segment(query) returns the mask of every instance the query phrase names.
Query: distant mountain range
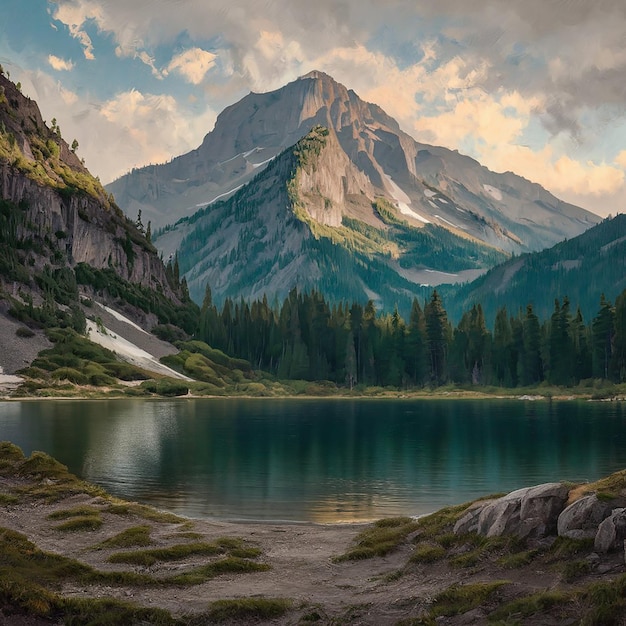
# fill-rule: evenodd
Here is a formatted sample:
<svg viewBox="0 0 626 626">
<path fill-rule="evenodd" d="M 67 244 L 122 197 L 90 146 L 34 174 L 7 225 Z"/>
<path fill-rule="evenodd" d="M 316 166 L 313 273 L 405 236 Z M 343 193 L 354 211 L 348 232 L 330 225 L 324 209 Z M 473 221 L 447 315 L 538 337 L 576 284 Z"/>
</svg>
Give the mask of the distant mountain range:
<svg viewBox="0 0 626 626">
<path fill-rule="evenodd" d="M 520 309 L 525 310 L 527 304 L 532 304 L 535 312 L 541 320 L 549 318 L 554 309 L 555 298 L 561 299 L 567 295 L 573 309 L 579 305 L 586 321 L 590 321 L 598 312 L 602 295 L 612 302 L 626 287 L 626 215 L 621 214 L 611 219 L 607 219 L 575 238 L 561 242 L 550 248 L 539 252 L 517 256 L 497 266 L 471 283 L 462 287 L 445 290 L 447 307 L 456 320 L 476 303 L 482 305 L 488 324 L 492 323 L 498 308 L 506 306 L 510 314 L 516 314 Z"/>
<path fill-rule="evenodd" d="M 397 122 L 376 105 L 368 103 L 324 73 L 313 72 L 273 92 L 262 94 L 252 93 L 222 112 L 199 148 L 162 165 L 137 169 L 106 187 L 131 218 L 141 210 L 144 223 L 151 220 L 153 229 L 171 224 L 154 241 L 166 258 L 177 253 L 193 297 L 199 301 L 208 283 L 218 301 L 228 297 L 283 296 L 292 286 L 326 289 L 331 297 L 370 297 L 389 307 L 397 300 L 420 292 L 421 285 L 469 281 L 510 254 L 541 249 L 579 234 L 600 220 L 596 215 L 557 199 L 543 188 L 511 173 L 495 174 L 459 152 L 418 143 L 400 129 Z"/>
</svg>

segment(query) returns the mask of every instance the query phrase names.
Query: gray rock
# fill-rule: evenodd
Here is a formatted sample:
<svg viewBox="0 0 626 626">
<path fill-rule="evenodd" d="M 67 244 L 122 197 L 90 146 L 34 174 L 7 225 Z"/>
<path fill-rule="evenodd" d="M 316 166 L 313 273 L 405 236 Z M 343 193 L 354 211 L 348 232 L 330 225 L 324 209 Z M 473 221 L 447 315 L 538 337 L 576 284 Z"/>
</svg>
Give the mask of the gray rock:
<svg viewBox="0 0 626 626">
<path fill-rule="evenodd" d="M 567 486 L 561 483 L 548 483 L 531 488 L 522 499 L 520 515 L 521 520 L 539 520 L 544 526 L 543 535 L 549 534 L 556 530 L 558 517 L 563 510 L 568 497 L 569 489 Z"/>
<path fill-rule="evenodd" d="M 483 508 L 478 519 L 478 526 L 477 530 L 478 534 L 488 537 L 493 537 L 505 534 L 513 534 L 519 528 L 521 504 L 523 498 L 531 488 L 524 488 L 510 493 L 494 501 Z"/>
<path fill-rule="evenodd" d="M 479 516 L 483 509 L 489 504 L 493 502 L 493 500 L 487 500 L 474 503 L 467 510 L 464 516 L 457 521 L 454 527 L 453 532 L 458 535 L 477 532 Z"/>
<path fill-rule="evenodd" d="M 596 551 L 602 553 L 617 550 L 623 547 L 626 536 L 626 508 L 619 508 L 613 510 L 610 516 L 603 520 L 599 525 L 595 536 L 594 545 Z"/>
<path fill-rule="evenodd" d="M 612 508 L 610 504 L 600 501 L 595 494 L 593 494 L 579 499 L 564 509 L 559 516 L 557 524 L 558 535 L 575 539 L 594 538 L 601 522 L 610 515 Z"/>
<path fill-rule="evenodd" d="M 511 534 L 524 538 L 539 538 L 548 535 L 556 530 L 558 516 L 565 504 L 569 489 L 561 483 L 550 483 L 514 491 L 496 500 L 483 504 L 480 508 L 470 509 L 455 527 L 455 532 L 476 532 L 481 535 L 489 537 Z"/>
</svg>

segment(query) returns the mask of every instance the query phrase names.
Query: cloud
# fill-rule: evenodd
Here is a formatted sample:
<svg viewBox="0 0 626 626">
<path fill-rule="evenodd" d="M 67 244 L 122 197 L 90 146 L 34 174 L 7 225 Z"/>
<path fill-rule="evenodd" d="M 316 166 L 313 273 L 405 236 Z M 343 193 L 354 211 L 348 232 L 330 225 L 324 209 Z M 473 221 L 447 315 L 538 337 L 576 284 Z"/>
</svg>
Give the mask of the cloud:
<svg viewBox="0 0 626 626">
<path fill-rule="evenodd" d="M 185 51 L 177 55 L 172 59 L 167 68 L 167 72 L 176 71 L 179 73 L 189 82 L 195 85 L 200 84 L 209 70 L 215 66 L 215 62 L 217 55 L 197 47 Z"/>
<path fill-rule="evenodd" d="M 93 27 L 113 41 L 121 56 L 135 57 L 150 67 L 156 78 L 175 71 L 192 85 L 201 85 L 214 107 L 221 108 L 250 90 L 267 92 L 312 69 L 325 70 L 366 99 L 380 105 L 418 139 L 468 151 L 492 168 L 513 169 L 557 191 L 595 198 L 620 184 L 624 156 L 613 162 L 616 142 L 607 139 L 613 121 L 626 115 L 626 2 L 615 0 L 545 2 L 541 0 L 419 0 L 317 0 L 276 0 L 260 3 L 255 0 L 211 0 L 210 8 L 201 0 L 56 0 L 52 16 L 67 26 L 71 35 L 81 42 L 87 59 L 94 56 Z M 182 45 L 188 47 L 163 68 L 156 62 L 169 47 Z M 546 152 L 539 143 L 521 147 L 530 127 L 549 148 Z"/>
<path fill-rule="evenodd" d="M 23 73 L 20 77 L 25 92 L 38 101 L 44 119 L 56 118 L 65 138 L 70 142 L 76 137 L 80 145 L 79 156 L 83 157 L 93 174 L 99 176 L 104 183 L 110 182 L 133 168 L 150 163 L 160 163 L 193 149 L 199 145 L 203 136 L 212 129 L 216 118 L 216 112 L 209 107 L 188 109 L 186 102 L 178 102 L 173 96 L 145 93 L 135 90 L 125 91 L 103 102 L 96 101 L 92 96 L 77 94 L 64 88 L 48 74 L 37 71 Z"/>
<path fill-rule="evenodd" d="M 615 157 L 614 162 L 622 168 L 626 170 L 626 150 L 623 150 Z"/>
<path fill-rule="evenodd" d="M 90 37 L 84 29 L 85 24 L 90 21 L 94 21 L 98 25 L 102 25 L 104 20 L 103 15 L 104 8 L 94 0 L 71 0 L 57 2 L 52 14 L 53 19 L 59 21 L 67 26 L 71 35 L 80 42 L 83 47 L 83 53 L 86 59 L 91 60 L 95 60 L 93 43 Z"/>
<path fill-rule="evenodd" d="M 535 151 L 525 146 L 504 144 L 499 146 L 490 146 L 483 150 L 482 155 L 483 162 L 489 167 L 497 171 L 512 171 L 540 184 L 558 195 L 565 193 L 582 197 L 614 194 L 624 187 L 625 175 L 623 170 L 610 164 L 576 160 L 566 156 L 558 156 L 550 145 L 546 146 L 542 150 Z"/>
<path fill-rule="evenodd" d="M 74 67 L 73 62 L 65 60 L 54 55 L 50 54 L 48 57 L 48 62 L 53 69 L 57 71 L 71 71 Z"/>
</svg>

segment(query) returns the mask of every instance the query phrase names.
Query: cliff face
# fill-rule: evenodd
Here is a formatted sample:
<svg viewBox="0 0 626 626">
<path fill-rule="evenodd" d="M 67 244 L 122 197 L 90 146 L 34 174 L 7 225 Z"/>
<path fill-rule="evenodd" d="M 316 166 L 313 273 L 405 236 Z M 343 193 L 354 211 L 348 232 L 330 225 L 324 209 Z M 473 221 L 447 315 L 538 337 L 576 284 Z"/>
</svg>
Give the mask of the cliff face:
<svg viewBox="0 0 626 626">
<path fill-rule="evenodd" d="M 139 285 L 161 291 L 167 297 L 178 300 L 168 282 L 165 269 L 154 248 L 138 227 L 127 219 L 97 179 L 90 174 L 76 154 L 76 144 L 71 148 L 61 136 L 61 132 L 54 120 L 49 128 L 42 118 L 37 104 L 22 94 L 12 82 L 0 74 L 0 197 L 4 208 L 2 217 L 7 230 L 1 241 L 15 250 L 11 262 L 23 265 L 22 276 L 31 275 L 48 265 L 55 269 L 85 263 L 96 269 L 113 269 L 120 278 Z"/>
<path fill-rule="evenodd" d="M 154 250 L 136 229 L 129 225 L 124 218 L 111 213 L 100 201 L 85 194 L 64 194 L 53 188 L 40 185 L 9 164 L 0 162 L 0 198 L 18 205 L 24 213 L 16 235 L 22 240 L 29 238 L 47 238 L 58 243 L 70 266 L 83 262 L 97 269 L 113 268 L 121 278 L 146 287 L 160 288 L 171 297 L 175 297 L 167 281 L 163 264 Z M 51 262 L 50 256 L 33 254 L 31 256 L 33 268 L 40 268 Z"/>
</svg>

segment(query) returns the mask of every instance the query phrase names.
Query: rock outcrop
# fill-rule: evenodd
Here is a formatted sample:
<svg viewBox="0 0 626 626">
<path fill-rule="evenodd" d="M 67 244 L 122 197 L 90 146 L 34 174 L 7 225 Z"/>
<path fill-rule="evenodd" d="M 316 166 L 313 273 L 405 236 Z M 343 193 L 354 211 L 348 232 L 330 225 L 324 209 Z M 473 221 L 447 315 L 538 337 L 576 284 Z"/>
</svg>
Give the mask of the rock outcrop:
<svg viewBox="0 0 626 626">
<path fill-rule="evenodd" d="M 622 496 L 600 498 L 594 493 L 584 495 L 566 506 L 570 491 L 569 487 L 562 483 L 548 483 L 532 487 L 519 489 L 499 498 L 481 501 L 472 504 L 454 526 L 454 533 L 458 535 L 473 533 L 486 537 L 512 535 L 522 539 L 537 539 L 556 535 L 572 539 L 594 539 L 595 550 L 600 553 L 623 549 L 626 538 L 626 503 Z"/>
<path fill-rule="evenodd" d="M 0 73 L 0 201 L 5 201 L 2 226 L 10 231 L 3 234 L 1 242 L 10 246 L 19 243 L 24 252 L 17 262 L 23 263 L 27 273 L 32 273 L 49 264 L 57 268 L 85 263 L 96 269 L 113 269 L 120 278 L 147 288 L 158 290 L 170 299 L 178 300 L 167 279 L 164 266 L 155 249 L 135 224 L 126 218 L 113 199 L 89 172 L 76 153 L 77 144 L 69 148 L 54 120 L 49 127 L 43 120 L 37 103 L 27 97 L 9 80 Z"/>
<path fill-rule="evenodd" d="M 480 535 L 490 537 L 512 534 L 522 538 L 547 536 L 555 531 L 557 518 L 567 499 L 569 489 L 561 483 L 550 483 L 517 490 L 500 498 L 479 503 L 470 508 L 464 517 L 459 520 L 453 529 L 455 533 L 475 532 Z"/>
</svg>

